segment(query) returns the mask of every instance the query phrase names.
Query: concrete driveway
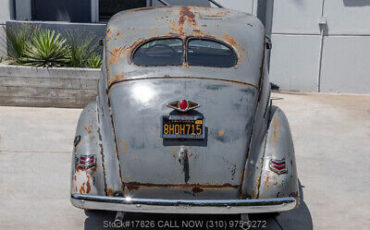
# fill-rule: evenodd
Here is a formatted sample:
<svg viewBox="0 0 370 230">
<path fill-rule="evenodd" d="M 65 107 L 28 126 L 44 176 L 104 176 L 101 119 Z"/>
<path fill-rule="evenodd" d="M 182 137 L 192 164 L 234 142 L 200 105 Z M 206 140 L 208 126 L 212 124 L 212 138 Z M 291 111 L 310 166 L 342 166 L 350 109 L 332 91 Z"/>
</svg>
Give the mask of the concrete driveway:
<svg viewBox="0 0 370 230">
<path fill-rule="evenodd" d="M 370 222 L 370 96 L 310 94 L 274 94 L 274 104 L 280 106 L 286 113 L 290 122 L 295 144 L 297 163 L 303 198 L 301 208 L 275 217 L 253 216 L 254 220 L 268 220 L 268 229 L 368 229 Z M 74 132 L 81 109 L 31 108 L 0 107 L 0 229 L 104 229 L 104 221 L 113 218 L 111 213 L 86 217 L 83 211 L 70 206 L 69 198 L 70 162 Z M 168 220 L 175 221 L 199 219 L 204 220 L 236 220 L 237 216 L 191 216 L 130 214 L 127 218 L 131 220 Z"/>
</svg>

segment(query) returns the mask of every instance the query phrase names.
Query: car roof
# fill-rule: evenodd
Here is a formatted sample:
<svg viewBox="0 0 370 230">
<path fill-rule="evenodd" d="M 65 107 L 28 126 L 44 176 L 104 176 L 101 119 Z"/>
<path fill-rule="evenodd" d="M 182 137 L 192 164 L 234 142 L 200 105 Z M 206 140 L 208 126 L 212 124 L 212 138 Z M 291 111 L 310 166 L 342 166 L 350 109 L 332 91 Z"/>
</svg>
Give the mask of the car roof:
<svg viewBox="0 0 370 230">
<path fill-rule="evenodd" d="M 108 78 L 110 84 L 118 80 L 146 77 L 157 77 L 166 72 L 171 75 L 201 76 L 203 77 L 213 70 L 212 78 L 227 78 L 230 80 L 245 82 L 254 85 L 258 85 L 263 56 L 264 44 L 264 28 L 261 22 L 253 15 L 229 9 L 205 7 L 178 6 L 164 7 L 152 7 L 129 10 L 121 12 L 112 17 L 107 26 L 105 45 L 105 63 L 108 70 Z M 232 68 L 192 67 L 187 66 L 179 67 L 142 67 L 134 65 L 131 59 L 133 51 L 142 43 L 148 40 L 164 37 L 178 37 L 182 38 L 193 37 L 209 38 L 221 41 L 233 47 L 238 56 L 238 64 Z"/>
</svg>

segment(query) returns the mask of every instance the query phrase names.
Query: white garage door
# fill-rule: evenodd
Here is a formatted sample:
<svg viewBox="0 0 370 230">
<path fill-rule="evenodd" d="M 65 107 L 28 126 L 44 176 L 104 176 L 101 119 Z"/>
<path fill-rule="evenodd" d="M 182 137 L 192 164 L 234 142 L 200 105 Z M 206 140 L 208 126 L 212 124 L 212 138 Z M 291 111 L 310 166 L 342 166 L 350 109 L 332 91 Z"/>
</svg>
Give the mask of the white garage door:
<svg viewBox="0 0 370 230">
<path fill-rule="evenodd" d="M 271 81 L 277 84 L 283 89 L 305 91 L 339 92 L 348 93 L 370 93 L 370 42 L 370 0 L 278 0 L 274 0 L 273 15 L 271 34 L 272 34 L 273 49 L 271 53 L 270 70 Z"/>
</svg>

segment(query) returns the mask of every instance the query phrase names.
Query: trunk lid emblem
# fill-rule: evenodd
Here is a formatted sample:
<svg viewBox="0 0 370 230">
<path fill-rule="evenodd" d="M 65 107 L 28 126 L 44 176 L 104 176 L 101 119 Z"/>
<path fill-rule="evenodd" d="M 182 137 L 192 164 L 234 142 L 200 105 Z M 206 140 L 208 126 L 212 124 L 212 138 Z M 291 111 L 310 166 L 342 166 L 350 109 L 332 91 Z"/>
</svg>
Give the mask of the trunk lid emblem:
<svg viewBox="0 0 370 230">
<path fill-rule="evenodd" d="M 191 101 L 186 100 L 182 100 L 180 101 L 175 101 L 168 104 L 167 106 L 180 112 L 187 112 L 195 109 L 199 107 L 200 107 L 199 104 L 196 103 Z"/>
</svg>

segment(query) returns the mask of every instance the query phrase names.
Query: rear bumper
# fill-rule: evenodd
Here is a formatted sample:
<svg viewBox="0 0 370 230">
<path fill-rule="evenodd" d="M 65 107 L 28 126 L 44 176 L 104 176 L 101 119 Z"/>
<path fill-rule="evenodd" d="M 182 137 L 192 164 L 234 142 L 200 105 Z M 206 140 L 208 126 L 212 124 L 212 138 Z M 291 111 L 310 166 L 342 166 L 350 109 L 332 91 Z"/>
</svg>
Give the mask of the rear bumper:
<svg viewBox="0 0 370 230">
<path fill-rule="evenodd" d="M 282 212 L 294 209 L 297 205 L 297 200 L 292 197 L 283 198 L 261 199 L 229 200 L 176 200 L 154 199 L 141 199 L 117 197 L 99 196 L 79 194 L 71 194 L 71 203 L 76 207 L 84 209 L 99 210 L 121 211 L 126 212 L 158 213 L 191 214 L 232 214 L 255 213 L 259 213 Z"/>
</svg>

